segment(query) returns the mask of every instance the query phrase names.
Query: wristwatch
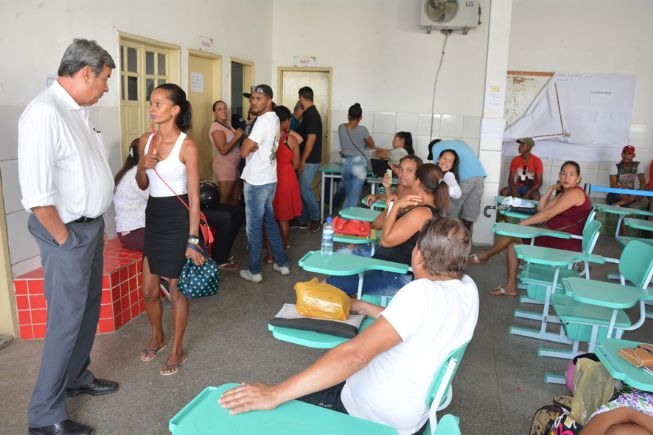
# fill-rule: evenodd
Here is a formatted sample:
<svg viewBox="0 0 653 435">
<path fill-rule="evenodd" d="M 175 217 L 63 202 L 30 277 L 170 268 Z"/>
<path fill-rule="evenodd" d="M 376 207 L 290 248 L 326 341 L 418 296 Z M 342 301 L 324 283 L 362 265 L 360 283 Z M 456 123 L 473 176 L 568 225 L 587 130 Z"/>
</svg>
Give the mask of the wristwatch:
<svg viewBox="0 0 653 435">
<path fill-rule="evenodd" d="M 188 238 L 188 243 L 195 245 L 198 245 L 200 242 L 200 240 L 198 236 L 196 236 L 190 235 Z"/>
</svg>

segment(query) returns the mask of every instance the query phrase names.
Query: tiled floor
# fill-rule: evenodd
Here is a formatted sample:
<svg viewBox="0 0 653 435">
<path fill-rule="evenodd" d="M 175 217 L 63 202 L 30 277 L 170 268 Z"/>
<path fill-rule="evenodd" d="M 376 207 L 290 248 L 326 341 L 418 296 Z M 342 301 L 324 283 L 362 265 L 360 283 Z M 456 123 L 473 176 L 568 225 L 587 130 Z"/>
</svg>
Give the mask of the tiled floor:
<svg viewBox="0 0 653 435">
<path fill-rule="evenodd" d="M 283 278 L 268 265 L 264 266 L 264 283 L 252 284 L 237 277 L 237 272 L 225 272 L 219 296 L 190 302 L 190 318 L 185 339 L 188 361 L 177 375 L 166 377 L 159 376 L 159 369 L 166 357 L 165 351 L 151 363 L 142 363 L 137 356 L 150 336 L 147 317 L 141 315 L 116 332 L 97 336 L 92 356 L 92 368 L 96 375 L 120 381 L 121 387 L 116 394 L 99 397 L 80 396 L 68 400 L 68 409 L 72 418 L 94 426 L 99 434 L 165 434 L 171 417 L 207 385 L 217 385 L 227 382 L 250 381 L 277 382 L 305 367 L 324 352 L 277 341 L 271 337 L 265 326 L 283 303 L 294 301 L 293 282 L 308 280 L 313 276 L 296 266 L 297 261 L 307 250 L 319 248 L 320 235 L 298 230 L 291 230 L 291 275 Z M 542 343 L 532 339 L 508 335 L 508 326 L 514 323 L 533 325 L 527 321 L 516 322 L 511 315 L 519 303 L 513 298 L 489 296 L 486 290 L 503 281 L 505 256 L 496 256 L 487 266 L 472 266 L 467 270 L 479 287 L 481 302 L 479 321 L 475 334 L 454 381 L 454 400 L 446 412 L 460 416 L 463 434 L 527 434 L 535 409 L 550 402 L 554 395 L 566 393 L 564 386 L 543 384 L 544 371 L 562 371 L 566 366 L 566 361 L 536 357 L 537 349 Z M 39 368 L 42 345 L 41 340 L 19 341 L 0 350 L 0 396 L 5 401 L 0 409 L 1 434 L 21 434 L 27 432 L 26 408 Z M 616 256 L 619 249 L 611 238 L 602 235 L 596 252 Z M 650 341 L 653 331 L 650 320 L 639 330 L 624 337 Z M 247 260 L 242 233 L 234 253 L 242 266 Z M 166 330 L 170 331 L 170 308 L 166 303 L 164 322 Z M 605 276 L 605 268 L 596 267 L 591 271 L 596 278 Z"/>
</svg>

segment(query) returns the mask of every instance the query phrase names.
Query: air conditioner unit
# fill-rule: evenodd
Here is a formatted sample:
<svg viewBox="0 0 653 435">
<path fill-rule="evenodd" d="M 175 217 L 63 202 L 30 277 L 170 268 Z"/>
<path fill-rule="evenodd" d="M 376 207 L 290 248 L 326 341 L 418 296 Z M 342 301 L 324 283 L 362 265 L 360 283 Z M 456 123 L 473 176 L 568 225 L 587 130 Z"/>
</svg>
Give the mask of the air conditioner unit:
<svg viewBox="0 0 653 435">
<path fill-rule="evenodd" d="M 463 35 L 467 33 L 469 29 L 477 27 L 480 23 L 480 7 L 479 0 L 418 0 L 420 5 L 420 27 L 424 28 L 429 34 L 433 30 L 449 30 L 462 31 Z"/>
</svg>

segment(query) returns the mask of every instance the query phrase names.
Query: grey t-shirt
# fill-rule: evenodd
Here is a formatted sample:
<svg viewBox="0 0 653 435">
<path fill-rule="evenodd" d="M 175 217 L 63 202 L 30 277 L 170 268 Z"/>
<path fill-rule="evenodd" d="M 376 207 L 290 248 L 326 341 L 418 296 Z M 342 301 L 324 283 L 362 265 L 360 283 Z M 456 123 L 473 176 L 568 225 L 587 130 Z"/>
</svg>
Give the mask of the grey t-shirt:
<svg viewBox="0 0 653 435">
<path fill-rule="evenodd" d="M 338 126 L 338 132 L 342 154 L 344 156 L 350 157 L 361 156 L 365 156 L 365 153 L 367 146 L 364 140 L 370 136 L 368 129 L 364 126 L 360 125 L 352 129 L 348 129 L 344 123 Z"/>
</svg>

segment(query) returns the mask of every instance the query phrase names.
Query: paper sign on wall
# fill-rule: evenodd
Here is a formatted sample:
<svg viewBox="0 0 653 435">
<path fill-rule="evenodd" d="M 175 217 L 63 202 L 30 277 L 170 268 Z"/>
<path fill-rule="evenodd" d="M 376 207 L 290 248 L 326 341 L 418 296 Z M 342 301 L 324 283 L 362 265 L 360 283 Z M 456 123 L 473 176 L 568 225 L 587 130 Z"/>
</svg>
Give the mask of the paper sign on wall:
<svg viewBox="0 0 653 435">
<path fill-rule="evenodd" d="M 316 65 L 316 57 L 312 56 L 295 56 L 293 59 L 293 63 L 295 67 L 315 67 Z"/>
<path fill-rule="evenodd" d="M 194 92 L 200 93 L 204 91 L 204 75 L 200 73 L 195 72 L 191 72 L 191 91 Z"/>
</svg>

